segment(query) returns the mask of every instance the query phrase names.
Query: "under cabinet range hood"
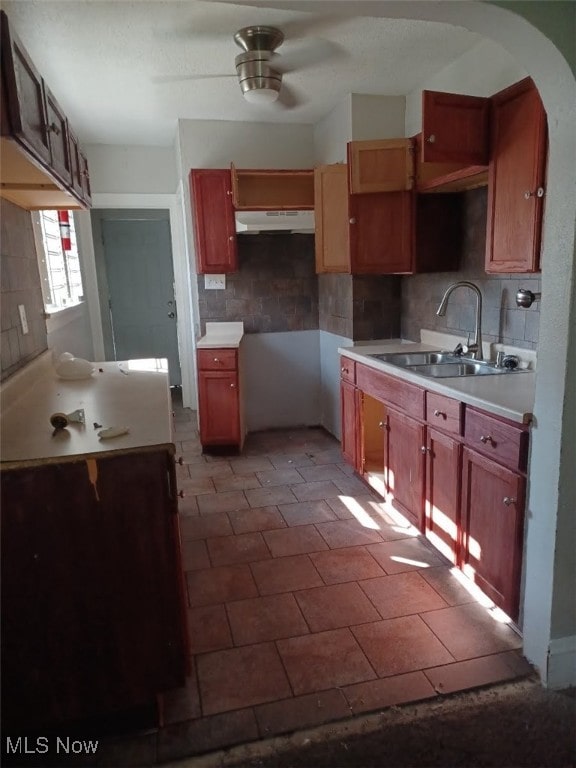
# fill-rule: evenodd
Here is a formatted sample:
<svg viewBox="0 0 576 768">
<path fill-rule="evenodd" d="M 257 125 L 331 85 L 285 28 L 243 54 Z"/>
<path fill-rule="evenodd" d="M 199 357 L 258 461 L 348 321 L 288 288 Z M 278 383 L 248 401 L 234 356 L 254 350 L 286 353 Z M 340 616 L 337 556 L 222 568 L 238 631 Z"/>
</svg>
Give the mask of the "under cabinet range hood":
<svg viewBox="0 0 576 768">
<path fill-rule="evenodd" d="M 236 233 L 255 234 L 261 232 L 304 233 L 314 233 L 314 210 L 299 211 L 295 210 L 273 211 L 235 211 Z"/>
</svg>

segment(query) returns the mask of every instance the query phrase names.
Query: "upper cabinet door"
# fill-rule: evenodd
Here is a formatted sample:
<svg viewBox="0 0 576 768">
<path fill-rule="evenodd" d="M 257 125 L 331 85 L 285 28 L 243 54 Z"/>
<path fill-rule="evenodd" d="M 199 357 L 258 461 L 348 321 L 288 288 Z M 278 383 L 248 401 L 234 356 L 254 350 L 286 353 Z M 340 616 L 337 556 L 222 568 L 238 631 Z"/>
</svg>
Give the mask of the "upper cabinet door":
<svg viewBox="0 0 576 768">
<path fill-rule="evenodd" d="M 10 31 L 7 16 L 2 11 L 1 18 L 1 57 L 3 81 L 2 86 L 6 88 L 6 101 L 8 106 L 11 134 L 34 155 L 45 164 L 50 165 L 51 159 L 49 135 L 47 125 L 42 78 L 16 35 Z"/>
<path fill-rule="evenodd" d="M 238 269 L 237 248 L 234 213 L 232 202 L 231 175 L 229 169 L 193 169 L 190 173 L 190 185 L 198 274 L 217 274 L 233 272 Z"/>
<path fill-rule="evenodd" d="M 348 201 L 348 184 L 347 167 L 344 163 L 316 167 L 314 171 L 315 235 L 316 273 L 338 272 L 350 272 L 349 228 Z"/>
<path fill-rule="evenodd" d="M 44 82 L 44 88 L 47 124 L 50 138 L 51 160 L 51 166 L 54 172 L 68 185 L 72 184 L 72 178 L 71 161 L 67 119 L 54 96 L 46 84 Z"/>
<path fill-rule="evenodd" d="M 395 139 L 391 140 L 365 141 L 348 142 L 349 190 L 351 194 L 385 192 L 404 191 L 412 189 L 414 179 L 413 142 L 409 139 Z"/>
<path fill-rule="evenodd" d="M 547 137 L 546 115 L 537 90 L 531 79 L 527 78 L 494 96 L 492 111 L 492 154 L 489 171 L 489 187 L 486 255 L 486 271 L 492 273 L 522 273 L 539 271 L 541 228 L 543 208 Z"/>
<path fill-rule="evenodd" d="M 470 165 L 487 165 L 489 157 L 489 121 L 490 99 L 457 94 L 444 93 L 424 90 L 422 94 L 422 162 L 459 163 Z"/>
</svg>

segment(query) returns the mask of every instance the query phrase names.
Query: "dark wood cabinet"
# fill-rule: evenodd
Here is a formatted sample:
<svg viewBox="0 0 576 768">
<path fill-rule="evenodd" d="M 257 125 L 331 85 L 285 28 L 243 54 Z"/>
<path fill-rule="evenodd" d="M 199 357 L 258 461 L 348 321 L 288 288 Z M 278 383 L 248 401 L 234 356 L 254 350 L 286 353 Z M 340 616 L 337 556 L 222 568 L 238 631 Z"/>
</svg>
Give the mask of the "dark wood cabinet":
<svg viewBox="0 0 576 768">
<path fill-rule="evenodd" d="M 461 566 L 463 571 L 500 607 L 513 619 L 518 619 L 521 560 L 523 541 L 525 478 L 464 446 L 463 450 L 461 515 L 462 519 L 462 549 Z"/>
<path fill-rule="evenodd" d="M 360 436 L 361 427 L 360 398 L 361 394 L 355 385 L 355 362 L 345 358 L 341 358 L 341 436 L 342 450 L 344 457 L 358 472 L 362 472 L 362 456 Z"/>
<path fill-rule="evenodd" d="M 3 722 L 5 729 L 30 730 L 111 714 L 154 703 L 157 693 L 184 685 L 187 658 L 179 547 L 175 522 L 177 510 L 173 451 L 158 448 L 12 469 L 2 472 L 2 652 L 3 665 L 2 686 Z"/>
<path fill-rule="evenodd" d="M 492 97 L 492 148 L 489 171 L 488 217 L 486 251 L 486 271 L 490 273 L 517 273 L 538 272 L 540 268 L 541 231 L 545 186 L 546 149 L 547 145 L 546 115 L 538 92 L 531 79 L 527 78 Z"/>
<path fill-rule="evenodd" d="M 487 166 L 489 158 L 490 126 L 490 99 L 486 98 L 424 90 L 422 94 L 422 125 L 421 158 L 423 162 L 438 163 L 455 163 L 467 166 Z"/>
<path fill-rule="evenodd" d="M 425 447 L 425 484 L 424 507 L 424 533 L 434 546 L 449 560 L 456 565 L 460 560 L 460 443 L 452 437 L 428 426 Z"/>
<path fill-rule="evenodd" d="M 2 11 L 0 15 L 1 37 L 1 75 L 0 82 L 2 109 L 1 134 L 0 195 L 27 210 L 50 209 L 73 209 L 89 207 L 91 202 L 87 160 L 82 154 L 82 178 L 79 186 L 74 180 L 72 146 L 70 142 L 68 121 L 56 98 L 36 68 L 19 39 L 10 27 L 7 15 Z"/>
<path fill-rule="evenodd" d="M 229 169 L 192 169 L 189 176 L 194 228 L 197 268 L 199 274 L 220 274 L 238 271 L 238 260 L 234 213 L 232 202 L 231 177 Z"/>
<path fill-rule="evenodd" d="M 237 349 L 200 349 L 198 353 L 198 390 L 200 441 L 203 448 L 218 446 L 233 446 L 241 449 L 243 440 L 242 435 L 243 431 L 241 422 L 240 377 L 238 353 Z"/>
</svg>

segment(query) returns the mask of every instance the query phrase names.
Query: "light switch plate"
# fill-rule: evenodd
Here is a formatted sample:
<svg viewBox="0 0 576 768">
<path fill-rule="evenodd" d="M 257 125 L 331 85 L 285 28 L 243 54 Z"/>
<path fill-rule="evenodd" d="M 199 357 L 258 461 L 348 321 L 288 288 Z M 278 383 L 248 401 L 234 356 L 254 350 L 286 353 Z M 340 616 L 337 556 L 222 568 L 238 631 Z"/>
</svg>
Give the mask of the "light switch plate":
<svg viewBox="0 0 576 768">
<path fill-rule="evenodd" d="M 22 303 L 18 307 L 20 318 L 22 333 L 24 335 L 28 334 L 29 330 L 27 322 L 25 307 Z"/>
<path fill-rule="evenodd" d="M 212 274 L 210 275 L 205 275 L 205 289 L 225 289 L 226 285 L 226 279 L 225 274 Z"/>
</svg>

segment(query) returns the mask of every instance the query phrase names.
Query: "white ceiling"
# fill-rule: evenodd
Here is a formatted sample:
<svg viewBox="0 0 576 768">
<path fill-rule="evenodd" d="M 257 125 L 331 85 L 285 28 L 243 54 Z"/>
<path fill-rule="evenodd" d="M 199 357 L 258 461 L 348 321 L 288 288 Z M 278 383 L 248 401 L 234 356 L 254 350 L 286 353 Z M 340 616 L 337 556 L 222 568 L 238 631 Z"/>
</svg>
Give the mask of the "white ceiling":
<svg viewBox="0 0 576 768">
<path fill-rule="evenodd" d="M 481 38 L 464 30 L 436 22 L 337 16 L 334 12 L 339 3 L 329 3 L 332 12 L 320 15 L 272 8 L 259 8 L 205 0 L 141 0 L 134 2 L 91 0 L 3 0 L 2 5 L 32 58 L 63 107 L 83 143 L 171 145 L 179 118 L 297 123 L 316 123 L 349 93 L 405 95 L 475 45 Z M 240 51 L 231 37 L 239 28 L 254 24 L 278 26 L 287 37 L 278 52 L 296 63 L 295 70 L 284 75 L 283 84 L 291 95 L 298 97 L 298 105 L 287 109 L 280 104 L 261 106 L 245 103 L 235 74 L 234 59 Z M 202 79 L 191 79 L 198 75 L 232 75 Z"/>
</svg>

